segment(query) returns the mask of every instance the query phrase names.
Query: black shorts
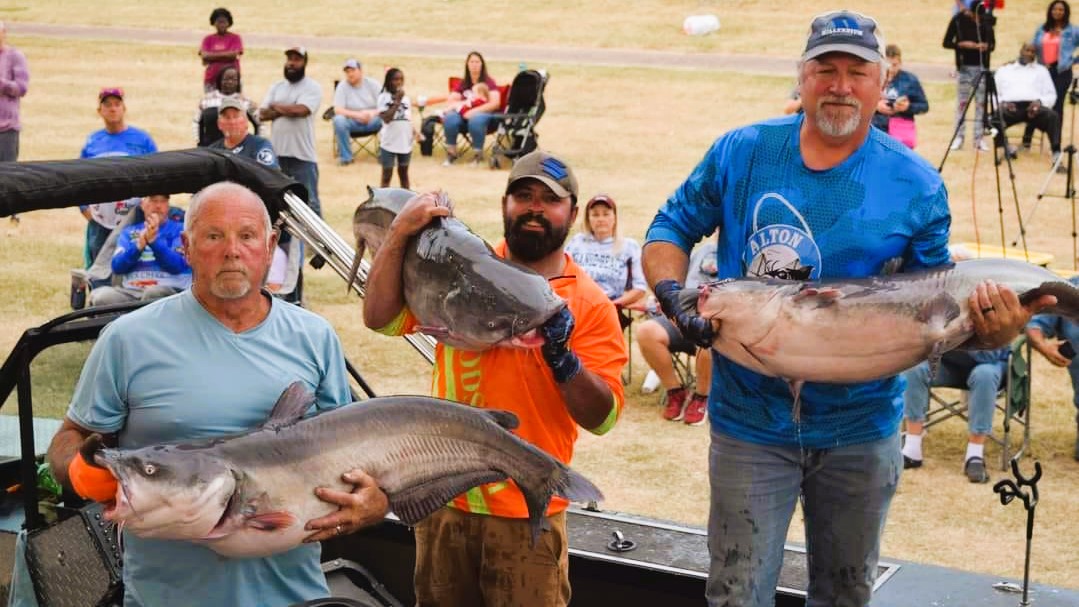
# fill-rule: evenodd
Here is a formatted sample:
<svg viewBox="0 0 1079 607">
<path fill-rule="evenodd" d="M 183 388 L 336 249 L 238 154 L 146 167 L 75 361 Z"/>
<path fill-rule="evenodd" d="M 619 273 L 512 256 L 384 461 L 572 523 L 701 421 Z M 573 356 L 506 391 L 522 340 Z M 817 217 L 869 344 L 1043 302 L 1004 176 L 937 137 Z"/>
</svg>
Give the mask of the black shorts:
<svg viewBox="0 0 1079 607">
<path fill-rule="evenodd" d="M 697 348 L 695 344 L 684 338 L 676 326 L 666 317 L 662 315 L 657 315 L 652 318 L 661 325 L 665 330 L 668 336 L 669 342 L 668 350 L 673 353 L 680 352 L 695 356 Z"/>
</svg>

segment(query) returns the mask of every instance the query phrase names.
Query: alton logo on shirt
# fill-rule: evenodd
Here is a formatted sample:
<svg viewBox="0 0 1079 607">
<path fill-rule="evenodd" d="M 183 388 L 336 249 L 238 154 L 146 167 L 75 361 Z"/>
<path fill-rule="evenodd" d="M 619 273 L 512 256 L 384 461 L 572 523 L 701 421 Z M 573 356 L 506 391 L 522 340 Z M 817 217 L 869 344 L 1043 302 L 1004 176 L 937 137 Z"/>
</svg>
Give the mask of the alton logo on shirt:
<svg viewBox="0 0 1079 607">
<path fill-rule="evenodd" d="M 821 254 L 813 238 L 812 232 L 802 214 L 782 195 L 775 193 L 767 193 L 759 198 L 751 207 L 753 231 L 745 243 L 743 263 L 746 276 L 775 278 L 787 280 L 808 280 L 820 277 Z M 763 215 L 768 225 L 761 225 Z"/>
</svg>

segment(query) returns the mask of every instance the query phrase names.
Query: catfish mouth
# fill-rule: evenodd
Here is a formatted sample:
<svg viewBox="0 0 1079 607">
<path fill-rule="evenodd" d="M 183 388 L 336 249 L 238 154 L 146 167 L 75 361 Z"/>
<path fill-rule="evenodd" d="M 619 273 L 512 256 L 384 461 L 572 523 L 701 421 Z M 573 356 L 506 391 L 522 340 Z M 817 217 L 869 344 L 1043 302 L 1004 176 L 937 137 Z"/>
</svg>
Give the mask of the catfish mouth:
<svg viewBox="0 0 1079 607">
<path fill-rule="evenodd" d="M 537 328 L 533 328 L 519 335 L 515 335 L 504 341 L 499 344 L 499 346 L 522 349 L 528 349 L 539 348 L 545 343 L 545 339 L 540 334 Z"/>
</svg>

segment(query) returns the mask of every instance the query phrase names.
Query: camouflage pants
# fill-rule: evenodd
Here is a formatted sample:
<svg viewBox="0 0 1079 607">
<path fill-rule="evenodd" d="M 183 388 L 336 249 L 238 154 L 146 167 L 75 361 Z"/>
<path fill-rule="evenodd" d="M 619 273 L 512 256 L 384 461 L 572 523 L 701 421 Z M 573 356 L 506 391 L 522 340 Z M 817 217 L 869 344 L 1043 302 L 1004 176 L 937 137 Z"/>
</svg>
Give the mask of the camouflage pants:
<svg viewBox="0 0 1079 607">
<path fill-rule="evenodd" d="M 570 590 L 568 574 L 568 545 L 565 512 L 547 518 L 551 529 L 542 531 L 534 549 L 530 545 L 530 528 L 527 519 L 513 519 L 473 514 L 446 507 L 430 516 L 416 526 L 416 565 L 414 581 L 418 607 L 563 607 L 569 604 Z"/>
<path fill-rule="evenodd" d="M 986 82 L 985 77 L 979 78 L 979 74 L 983 71 L 978 67 L 965 66 L 959 69 L 957 76 L 957 103 L 956 116 L 957 124 L 964 116 L 964 109 L 969 102 L 973 107 L 966 112 L 966 121 L 973 122 L 973 134 L 975 141 L 981 139 L 983 135 L 985 120 L 985 88 Z M 966 131 L 965 124 L 959 128 L 958 137 L 962 138 Z M 976 80 L 978 87 L 974 87 Z"/>
</svg>

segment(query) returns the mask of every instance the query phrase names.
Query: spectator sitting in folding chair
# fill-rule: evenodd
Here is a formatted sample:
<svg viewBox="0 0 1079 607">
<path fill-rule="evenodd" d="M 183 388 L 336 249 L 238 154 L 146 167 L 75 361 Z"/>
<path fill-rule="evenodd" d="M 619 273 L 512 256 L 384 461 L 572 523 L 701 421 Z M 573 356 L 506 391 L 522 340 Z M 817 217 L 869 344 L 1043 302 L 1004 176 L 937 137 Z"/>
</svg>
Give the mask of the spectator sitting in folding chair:
<svg viewBox="0 0 1079 607">
<path fill-rule="evenodd" d="M 907 385 L 904 395 L 904 416 L 906 424 L 906 435 L 903 448 L 904 469 L 920 468 L 923 463 L 922 443 L 930 396 L 930 386 L 958 387 L 969 390 L 968 420 L 969 438 L 964 462 L 964 472 L 971 483 L 984 483 L 990 481 L 984 458 L 984 444 L 991 430 L 997 394 L 1006 369 L 1009 347 L 996 350 L 982 351 L 952 350 L 944 354 L 934 376 L 930 377 L 929 362 L 924 362 L 903 373 Z"/>
<path fill-rule="evenodd" d="M 220 103 L 217 120 L 217 126 L 223 137 L 210 144 L 207 148 L 228 151 L 233 154 L 245 157 L 271 168 L 279 168 L 277 157 L 270 141 L 260 136 L 251 134 L 248 129 L 248 121 L 245 111 L 245 105 L 243 100 L 235 96 L 229 96 L 222 99 Z"/>
<path fill-rule="evenodd" d="M 112 258 L 113 283 L 118 286 L 103 286 L 95 289 L 90 293 L 90 306 L 130 302 L 139 300 L 148 301 L 177 293 L 191 286 L 191 270 L 184 256 L 181 239 L 182 223 L 169 217 L 169 195 L 154 195 L 143 198 L 140 204 L 145 220 L 124 228 L 119 237 L 118 244 Z"/>
<path fill-rule="evenodd" d="M 688 425 L 702 425 L 706 419 L 707 403 L 711 382 L 711 353 L 709 348 L 698 348 L 690 341 L 684 338 L 675 325 L 658 310 L 654 298 L 649 298 L 647 304 L 639 304 L 633 307 L 647 312 L 650 318 L 638 324 L 635 333 L 642 356 L 657 376 L 666 393 L 663 400 L 662 416 L 669 421 L 682 421 Z M 703 283 L 714 280 L 717 276 L 716 239 L 712 238 L 695 248 L 690 258 L 686 284 L 686 288 L 694 288 Z M 689 395 L 675 369 L 674 356 L 681 353 L 695 356 L 693 395 Z"/>
<path fill-rule="evenodd" d="M 484 144 L 489 125 L 498 118 L 503 99 L 497 83 L 489 76 L 484 58 L 479 52 L 473 51 L 468 54 L 465 65 L 464 76 L 452 92 L 447 95 L 432 96 L 426 97 L 424 105 L 428 106 L 443 102 L 449 102 L 451 107 L 442 116 L 447 155 L 444 166 L 448 166 L 455 163 L 459 155 L 457 147 L 457 138 L 462 131 L 466 130 L 474 152 L 473 164 L 482 165 Z M 466 99 L 466 93 L 473 90 L 478 83 L 483 83 L 489 92 L 487 102 L 475 107 L 467 106 L 466 117 L 458 110 L 460 102 Z"/>
<path fill-rule="evenodd" d="M 1017 123 L 1027 123 L 1044 132 L 1048 135 L 1053 156 L 1051 162 L 1055 168 L 1061 168 L 1057 161 L 1061 157 L 1060 118 L 1052 108 L 1056 101 L 1056 90 L 1048 69 L 1036 62 L 1036 52 L 1033 44 L 1027 42 L 1022 45 L 1018 60 L 996 69 L 996 84 L 1004 125 L 997 125 L 996 145 L 1007 149 L 1007 153 L 1015 158 L 1017 149 L 1006 144 L 1005 129 Z M 998 121 L 994 115 L 993 122 Z"/>
<path fill-rule="evenodd" d="M 1039 352 L 1054 366 L 1067 368 L 1070 376 L 1073 389 L 1073 403 L 1076 408 L 1077 433 L 1073 457 L 1079 462 L 1079 359 L 1075 356 L 1079 347 L 1079 324 L 1058 315 L 1042 314 L 1033 317 L 1027 326 L 1026 331 L 1031 347 Z M 1079 286 L 1079 276 L 1068 279 L 1073 284 Z"/>
<path fill-rule="evenodd" d="M 641 246 L 633 239 L 619 236 L 617 228 L 617 212 L 615 200 L 606 194 L 598 194 L 590 199 L 586 205 L 583 220 L 584 231 L 575 234 L 567 244 L 565 250 L 589 275 L 604 291 L 618 310 L 623 329 L 629 324 L 629 316 L 623 309 L 644 297 L 647 291 L 647 287 L 641 266 Z"/>
<path fill-rule="evenodd" d="M 379 132 L 383 124 L 378 108 L 378 97 L 382 87 L 377 80 L 364 76 L 362 65 L 358 60 L 351 58 L 344 63 L 345 80 L 339 82 L 335 91 L 333 106 L 334 114 L 332 120 L 338 151 L 338 165 L 343 166 L 353 163 L 353 155 L 350 144 L 351 136 L 368 136 Z"/>
</svg>

